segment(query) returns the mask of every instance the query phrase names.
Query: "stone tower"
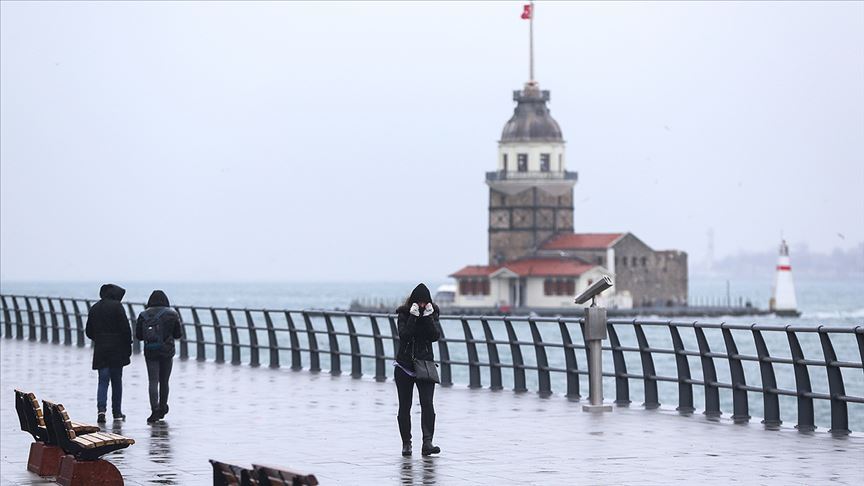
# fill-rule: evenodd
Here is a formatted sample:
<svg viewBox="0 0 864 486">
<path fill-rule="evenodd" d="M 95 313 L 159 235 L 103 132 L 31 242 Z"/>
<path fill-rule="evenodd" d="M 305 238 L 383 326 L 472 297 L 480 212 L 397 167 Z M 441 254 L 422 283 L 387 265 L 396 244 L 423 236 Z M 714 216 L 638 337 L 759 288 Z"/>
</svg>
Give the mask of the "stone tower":
<svg viewBox="0 0 864 486">
<path fill-rule="evenodd" d="M 514 91 L 513 96 L 516 106 L 513 115 L 504 127 L 498 149 L 497 170 L 486 174 L 486 181 L 490 188 L 489 211 L 489 263 L 493 265 L 518 258 L 532 252 L 544 241 L 557 232 L 573 232 L 573 188 L 577 180 L 577 173 L 566 171 L 565 145 L 559 125 L 550 115 L 547 103 L 550 98 L 549 91 L 541 91 L 537 83 L 532 81 L 525 84 L 524 90 Z"/>
</svg>

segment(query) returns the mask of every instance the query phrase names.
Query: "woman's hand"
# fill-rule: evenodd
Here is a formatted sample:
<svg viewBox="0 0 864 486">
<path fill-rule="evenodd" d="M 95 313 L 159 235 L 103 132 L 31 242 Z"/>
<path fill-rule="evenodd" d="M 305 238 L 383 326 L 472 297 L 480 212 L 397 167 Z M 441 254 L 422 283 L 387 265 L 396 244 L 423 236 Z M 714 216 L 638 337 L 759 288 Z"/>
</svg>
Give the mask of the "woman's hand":
<svg viewBox="0 0 864 486">
<path fill-rule="evenodd" d="M 424 316 L 430 316 L 434 313 L 434 308 L 431 303 L 427 303 L 425 307 L 424 308 Z"/>
<path fill-rule="evenodd" d="M 419 317 L 420 317 L 420 309 L 418 304 L 417 303 L 413 303 L 411 307 L 409 312 L 413 315 Z"/>
</svg>

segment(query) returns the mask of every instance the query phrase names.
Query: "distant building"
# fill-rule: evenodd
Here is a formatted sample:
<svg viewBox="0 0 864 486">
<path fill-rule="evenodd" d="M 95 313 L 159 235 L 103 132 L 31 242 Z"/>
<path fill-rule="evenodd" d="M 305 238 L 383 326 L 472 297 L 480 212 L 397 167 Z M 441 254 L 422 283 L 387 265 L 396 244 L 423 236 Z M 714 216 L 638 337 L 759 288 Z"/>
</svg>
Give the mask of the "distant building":
<svg viewBox="0 0 864 486">
<path fill-rule="evenodd" d="M 504 127 L 498 147 L 497 170 L 486 174 L 486 181 L 489 188 L 489 264 L 467 266 L 450 275 L 458 281 L 454 303 L 458 307 L 492 307 L 557 308 L 576 307 L 572 298 L 605 273 L 615 280 L 614 292 L 604 294 L 605 305 L 620 308 L 683 305 L 687 303 L 687 254 L 680 251 L 655 251 L 631 233 L 608 233 L 596 234 L 574 233 L 573 189 L 578 179 L 577 173 L 566 170 L 565 142 L 559 125 L 550 115 L 547 103 L 550 99 L 549 91 L 541 91 L 533 80 L 512 95 L 517 107 Z"/>
</svg>

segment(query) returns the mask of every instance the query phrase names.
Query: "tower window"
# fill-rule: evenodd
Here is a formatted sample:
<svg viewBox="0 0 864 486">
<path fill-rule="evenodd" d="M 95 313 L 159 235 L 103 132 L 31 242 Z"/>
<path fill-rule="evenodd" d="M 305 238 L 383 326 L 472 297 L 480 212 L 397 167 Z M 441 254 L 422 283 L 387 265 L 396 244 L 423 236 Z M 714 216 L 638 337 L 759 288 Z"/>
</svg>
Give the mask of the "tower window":
<svg viewBox="0 0 864 486">
<path fill-rule="evenodd" d="M 546 153 L 544 153 L 540 155 L 540 170 L 544 172 L 548 172 L 550 169 L 550 154 Z"/>
<path fill-rule="evenodd" d="M 562 171 L 563 169 L 563 154 L 558 153 L 558 171 Z"/>
<path fill-rule="evenodd" d="M 528 155 L 523 153 L 519 153 L 521 154 L 517 154 L 517 170 L 520 172 L 528 172 Z"/>
<path fill-rule="evenodd" d="M 507 172 L 508 168 L 508 154 L 504 153 L 506 154 L 503 154 L 503 171 L 506 172 Z"/>
</svg>

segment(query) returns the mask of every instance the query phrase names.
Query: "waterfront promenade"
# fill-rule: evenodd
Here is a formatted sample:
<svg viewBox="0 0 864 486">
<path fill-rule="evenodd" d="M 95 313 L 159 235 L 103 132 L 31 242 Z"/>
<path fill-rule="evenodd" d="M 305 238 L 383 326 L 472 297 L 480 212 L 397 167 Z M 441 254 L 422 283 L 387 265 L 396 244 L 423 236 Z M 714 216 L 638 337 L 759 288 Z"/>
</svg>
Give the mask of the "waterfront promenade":
<svg viewBox="0 0 864 486">
<path fill-rule="evenodd" d="M 171 411 L 163 424 L 147 426 L 146 374 L 142 357 L 136 354 L 124 375 L 124 408 L 128 421 L 107 424 L 107 429 L 136 439 L 136 445 L 105 457 L 117 465 L 129 484 L 212 484 L 209 458 L 244 464 L 255 462 L 290 467 L 315 474 L 323 484 L 667 484 L 672 481 L 753 484 L 856 484 L 864 474 L 864 438 L 855 433 L 835 438 L 822 430 L 805 435 L 788 426 L 771 432 L 755 421 L 738 426 L 729 420 L 709 421 L 699 414 L 685 418 L 669 410 L 645 410 L 635 405 L 598 416 L 581 412 L 581 404 L 556 395 L 543 399 L 532 393 L 515 394 L 509 391 L 470 390 L 460 386 L 435 390 L 439 422 L 435 438 L 443 450 L 441 456 L 401 458 L 395 418 L 396 396 L 393 383 L 316 373 L 177 359 L 172 377 Z M 44 484 L 25 467 L 30 436 L 16 429 L 12 392 L 16 386 L 36 393 L 37 397 L 64 403 L 74 419 L 95 422 L 95 373 L 89 369 L 91 349 L 3 338 L 0 342 L 2 441 L 2 485 Z M 415 418 L 415 436 L 419 436 L 419 414 Z"/>
</svg>

